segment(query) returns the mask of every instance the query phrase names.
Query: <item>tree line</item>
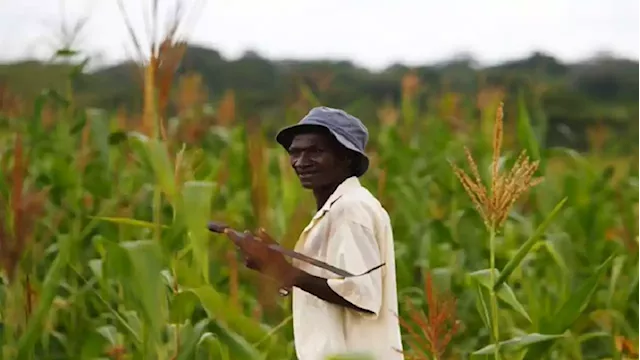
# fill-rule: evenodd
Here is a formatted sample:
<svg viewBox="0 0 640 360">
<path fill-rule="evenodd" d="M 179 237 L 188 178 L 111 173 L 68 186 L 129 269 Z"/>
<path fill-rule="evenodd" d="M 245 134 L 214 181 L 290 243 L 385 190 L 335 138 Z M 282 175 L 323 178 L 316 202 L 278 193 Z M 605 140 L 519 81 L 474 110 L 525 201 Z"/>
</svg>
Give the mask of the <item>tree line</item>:
<svg viewBox="0 0 640 360">
<path fill-rule="evenodd" d="M 603 54 L 578 63 L 566 64 L 548 54 L 537 52 L 525 58 L 485 67 L 480 66 L 470 57 L 459 57 L 443 63 L 413 67 L 397 64 L 377 72 L 370 71 L 351 62 L 322 60 L 308 61 L 266 59 L 251 51 L 234 60 L 225 59 L 216 50 L 190 45 L 186 49 L 176 75 L 198 74 L 202 88 L 210 101 L 216 102 L 229 90 L 233 90 L 240 118 L 269 114 L 277 124 L 279 117 L 283 122 L 285 109 L 298 100 L 301 85 L 306 86 L 322 104 L 349 109 L 365 120 L 375 118 L 377 109 L 384 103 L 400 105 L 402 94 L 402 80 L 410 72 L 420 84 L 420 108 L 428 111 L 434 100 L 445 94 L 459 94 L 470 109 L 478 100 L 478 94 L 487 89 L 499 89 L 505 94 L 505 102 L 515 101 L 517 95 L 523 95 L 532 111 L 534 122 L 542 115 L 547 123 L 545 136 L 547 145 L 564 145 L 579 149 L 586 148 L 586 132 L 593 126 L 605 126 L 623 138 L 621 151 L 627 152 L 637 148 L 638 140 L 638 61 L 617 58 Z M 82 105 L 113 109 L 121 105 L 133 111 L 140 108 L 142 96 L 139 70 L 132 61 L 84 73 L 74 79 L 73 86 Z M 0 83 L 26 96 L 36 94 L 44 87 L 64 89 L 69 65 L 49 64 L 33 61 L 0 65 Z M 175 111 L 175 104 L 170 104 L 169 111 Z M 464 116 L 475 116 L 467 111 Z"/>
</svg>

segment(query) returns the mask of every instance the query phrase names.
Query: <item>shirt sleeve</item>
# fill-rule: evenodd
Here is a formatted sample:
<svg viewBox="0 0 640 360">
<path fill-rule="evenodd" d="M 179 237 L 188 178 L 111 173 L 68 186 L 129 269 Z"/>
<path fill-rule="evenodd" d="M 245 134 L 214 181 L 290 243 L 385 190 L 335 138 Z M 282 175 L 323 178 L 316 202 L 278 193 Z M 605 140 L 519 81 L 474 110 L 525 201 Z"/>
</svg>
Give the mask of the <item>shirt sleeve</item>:
<svg viewBox="0 0 640 360">
<path fill-rule="evenodd" d="M 327 256 L 330 263 L 353 274 L 360 274 L 381 264 L 382 262 L 379 246 L 374 235 L 372 228 L 343 215 L 330 237 Z M 382 303 L 382 267 L 364 275 L 345 278 L 328 279 L 328 285 L 332 290 L 349 302 L 361 308 L 371 311 L 376 318 L 380 311 Z"/>
</svg>

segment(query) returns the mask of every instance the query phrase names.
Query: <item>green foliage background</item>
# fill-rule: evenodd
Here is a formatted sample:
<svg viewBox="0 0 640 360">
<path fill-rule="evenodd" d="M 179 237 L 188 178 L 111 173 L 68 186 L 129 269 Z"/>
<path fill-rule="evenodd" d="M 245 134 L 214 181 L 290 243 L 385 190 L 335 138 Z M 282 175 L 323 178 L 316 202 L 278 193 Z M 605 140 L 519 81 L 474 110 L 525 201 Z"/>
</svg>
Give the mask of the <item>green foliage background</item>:
<svg viewBox="0 0 640 360">
<path fill-rule="evenodd" d="M 578 63 L 566 64 L 546 53 L 535 53 L 528 57 L 490 66 L 480 66 L 471 58 L 459 58 L 438 64 L 410 68 L 399 63 L 376 73 L 346 61 L 324 61 L 270 60 L 250 51 L 237 60 L 226 60 L 214 49 L 189 45 L 177 70 L 178 75 L 197 73 L 201 78 L 202 86 L 211 101 L 219 101 L 227 90 L 233 89 L 239 104 L 238 113 L 242 118 L 258 117 L 274 130 L 285 123 L 287 110 L 299 102 L 299 85 L 307 86 L 323 104 L 345 109 L 369 123 L 375 123 L 377 108 L 385 102 L 398 103 L 401 99 L 400 81 L 409 70 L 413 70 L 423 85 L 420 90 L 421 100 L 416 106 L 433 113 L 438 102 L 446 94 L 458 94 L 468 106 L 483 89 L 502 89 L 506 94 L 507 106 L 516 103 L 518 92 L 522 93 L 531 110 L 531 122 L 540 125 L 540 140 L 552 146 L 561 146 L 583 151 L 590 149 L 586 129 L 601 122 L 614 134 L 618 141 L 607 144 L 608 151 L 623 154 L 637 151 L 639 76 L 637 60 L 621 59 L 602 54 Z M 110 109 L 124 107 L 134 113 L 140 111 L 142 102 L 142 75 L 135 62 L 126 62 L 93 70 L 74 80 L 78 105 Z M 0 81 L 22 97 L 33 100 L 44 87 L 65 91 L 65 79 L 71 65 L 60 62 L 53 64 L 33 61 L 0 65 Z M 476 118 L 479 111 L 465 105 L 466 113 L 457 115 L 464 119 Z M 176 114 L 178 104 L 169 103 L 169 112 Z"/>
<path fill-rule="evenodd" d="M 204 227 L 209 218 L 226 221 L 241 229 L 262 226 L 289 247 L 312 214 L 310 194 L 302 191 L 287 162 L 286 154 L 273 143 L 274 129 L 297 120 L 317 104 L 344 107 L 362 117 L 371 130 L 372 169 L 362 180 L 390 212 L 396 240 L 398 285 L 401 298 L 425 307 L 424 273 L 431 272 L 436 290 L 454 294 L 461 328 L 448 347 L 446 359 L 483 358 L 492 352 L 489 324 L 481 305 L 490 287 L 487 234 L 482 221 L 451 170 L 450 163 L 464 164 L 463 145 L 469 146 L 487 182 L 491 160 L 491 130 L 498 100 L 493 99 L 479 108 L 475 94 L 495 82 L 506 89 L 505 151 L 501 160 L 508 167 L 522 148 L 541 163 L 539 174 L 546 179 L 516 204 L 496 241 L 497 271 L 503 271 L 512 258 L 519 260 L 498 292 L 501 348 L 505 359 L 621 359 L 630 350 L 616 345 L 625 340 L 638 346 L 638 175 L 637 138 L 629 130 L 637 117 L 637 85 L 629 84 L 626 73 L 607 83 L 620 66 L 601 78 L 540 55 L 477 73 L 464 63 L 415 70 L 421 86 L 417 92 L 399 84 L 406 71 L 398 65 L 381 74 L 371 74 L 346 63 L 274 63 L 252 56 L 228 63 L 210 50 L 191 48 L 180 71 L 198 70 L 210 95 L 186 109 L 180 104 L 181 88 L 174 86 L 162 141 L 161 128 L 143 129 L 136 117 L 126 117 L 115 108 L 122 100 L 134 113 L 141 94 L 124 66 L 83 75 L 68 65 L 19 64 L 4 67 L 9 90 L 3 93 L 0 124 L 2 280 L 0 287 L 0 352 L 4 359 L 294 359 L 288 297 L 269 305 L 263 301 L 276 296 L 239 265 L 226 239 L 210 235 Z M 606 146 L 583 146 L 567 142 L 580 128 L 601 120 L 626 135 L 612 136 Z M 314 88 L 307 78 L 317 68 L 336 74 L 328 89 Z M 566 139 L 557 140 L 551 129 L 567 123 Z M 232 88 L 237 95 L 233 108 L 220 95 Z M 390 117 L 378 112 L 384 99 L 389 99 Z M 24 177 L 15 170 L 23 148 Z M 400 304 L 400 316 L 409 319 L 405 306 Z M 11 258 L 18 262 L 10 277 Z"/>
</svg>

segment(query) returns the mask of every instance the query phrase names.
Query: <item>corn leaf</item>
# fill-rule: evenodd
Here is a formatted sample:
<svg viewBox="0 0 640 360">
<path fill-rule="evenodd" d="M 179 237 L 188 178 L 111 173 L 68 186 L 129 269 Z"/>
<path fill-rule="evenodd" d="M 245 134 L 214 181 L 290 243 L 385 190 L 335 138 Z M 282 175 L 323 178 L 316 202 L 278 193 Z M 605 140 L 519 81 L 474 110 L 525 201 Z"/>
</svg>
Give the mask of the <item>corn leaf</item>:
<svg viewBox="0 0 640 360">
<path fill-rule="evenodd" d="M 494 289 L 498 289 L 507 279 L 519 265 L 539 239 L 544 233 L 546 229 L 561 209 L 567 200 L 565 196 L 554 208 L 545 219 L 537 228 L 525 243 L 523 243 L 514 256 L 509 261 L 501 272 L 499 277 L 494 285 Z"/>
<path fill-rule="evenodd" d="M 537 333 L 532 333 L 526 335 L 517 337 L 507 340 L 499 342 L 499 347 L 501 351 L 512 351 L 520 349 L 529 345 L 548 341 L 557 339 L 563 337 L 563 335 L 545 335 Z M 494 343 L 472 353 L 472 355 L 489 355 L 493 354 L 496 345 Z"/>
<path fill-rule="evenodd" d="M 496 294 L 498 298 L 507 304 L 514 310 L 530 322 L 532 321 L 524 307 L 517 299 L 512 289 L 506 284 L 502 284 L 498 290 L 497 288 Z M 492 286 L 490 280 L 490 273 L 491 269 L 484 269 L 482 270 L 476 271 L 469 274 L 472 280 L 481 285 L 487 289 L 491 289 Z M 494 277 L 498 278 L 500 274 L 497 269 L 493 269 Z"/>
</svg>

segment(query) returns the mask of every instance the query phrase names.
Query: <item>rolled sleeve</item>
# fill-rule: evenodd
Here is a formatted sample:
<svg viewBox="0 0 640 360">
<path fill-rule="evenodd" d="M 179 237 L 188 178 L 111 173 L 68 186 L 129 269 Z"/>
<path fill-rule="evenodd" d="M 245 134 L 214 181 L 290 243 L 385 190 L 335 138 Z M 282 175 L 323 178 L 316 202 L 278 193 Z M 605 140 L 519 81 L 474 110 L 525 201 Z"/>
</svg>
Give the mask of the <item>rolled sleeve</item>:
<svg viewBox="0 0 640 360">
<path fill-rule="evenodd" d="M 379 247 L 373 232 L 370 228 L 352 220 L 343 218 L 329 240 L 328 257 L 328 262 L 353 274 L 360 274 L 381 264 L 381 256 Z M 375 318 L 379 314 L 382 303 L 382 269 L 377 269 L 367 274 L 346 278 L 329 279 L 328 284 L 331 289 L 346 300 L 359 307 L 372 312 Z"/>
</svg>

